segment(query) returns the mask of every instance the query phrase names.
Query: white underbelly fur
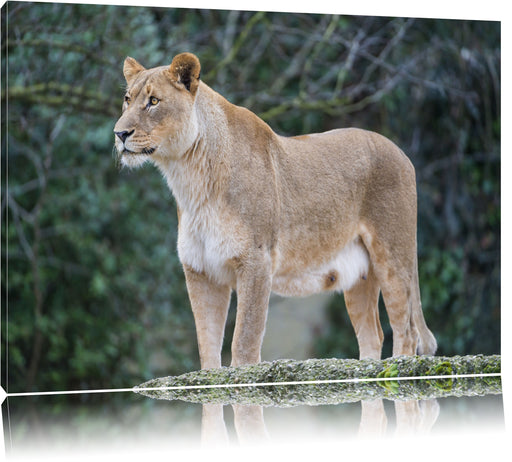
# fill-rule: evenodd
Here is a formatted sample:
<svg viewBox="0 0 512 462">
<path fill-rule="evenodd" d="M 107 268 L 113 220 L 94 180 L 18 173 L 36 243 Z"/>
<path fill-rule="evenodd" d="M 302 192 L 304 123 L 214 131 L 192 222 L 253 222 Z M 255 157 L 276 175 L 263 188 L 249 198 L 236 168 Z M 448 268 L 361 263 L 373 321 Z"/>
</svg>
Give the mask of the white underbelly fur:
<svg viewBox="0 0 512 462">
<path fill-rule="evenodd" d="M 273 279 L 272 290 L 278 294 L 288 296 L 304 296 L 325 291 L 344 291 L 348 290 L 358 281 L 367 277 L 369 266 L 369 257 L 366 249 L 358 238 L 348 244 L 330 261 L 320 266 L 309 268 L 300 273 L 294 274 L 279 275 L 279 269 Z"/>
</svg>

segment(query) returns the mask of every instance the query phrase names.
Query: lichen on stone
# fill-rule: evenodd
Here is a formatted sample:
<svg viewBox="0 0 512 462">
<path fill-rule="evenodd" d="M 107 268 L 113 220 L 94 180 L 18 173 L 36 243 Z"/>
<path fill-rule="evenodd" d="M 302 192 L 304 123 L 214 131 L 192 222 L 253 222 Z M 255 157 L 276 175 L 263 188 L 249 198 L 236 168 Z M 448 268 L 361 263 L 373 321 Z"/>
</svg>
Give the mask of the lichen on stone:
<svg viewBox="0 0 512 462">
<path fill-rule="evenodd" d="M 252 404 L 264 406 L 285 407 L 304 405 L 338 404 L 370 399 L 383 398 L 396 400 L 427 399 L 449 396 L 469 396 L 501 393 L 501 359 L 499 355 L 491 356 L 474 355 L 447 357 L 423 356 L 401 356 L 382 360 L 362 359 L 311 359 L 303 361 L 279 360 L 252 365 L 195 371 L 178 376 L 153 379 L 134 388 L 135 392 L 155 399 L 180 400 L 197 403 Z M 408 378 L 449 375 L 446 379 L 437 378 L 422 380 Z M 480 377 L 452 377 L 475 374 Z"/>
</svg>

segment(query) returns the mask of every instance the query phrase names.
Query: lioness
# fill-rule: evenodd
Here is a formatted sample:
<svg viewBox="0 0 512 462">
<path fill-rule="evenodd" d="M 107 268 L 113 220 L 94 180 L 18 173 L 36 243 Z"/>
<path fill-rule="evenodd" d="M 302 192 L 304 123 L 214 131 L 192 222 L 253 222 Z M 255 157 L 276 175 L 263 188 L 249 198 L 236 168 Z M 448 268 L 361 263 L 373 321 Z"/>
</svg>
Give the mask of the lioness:
<svg viewBox="0 0 512 462">
<path fill-rule="evenodd" d="M 232 347 L 232 366 L 259 362 L 271 290 L 286 296 L 301 296 L 324 291 L 343 291 L 349 315 L 356 333 L 361 357 L 380 358 L 383 338 L 378 312 L 379 289 L 382 293 L 393 332 L 393 355 L 434 354 L 437 343 L 426 325 L 421 308 L 417 266 L 416 225 L 417 206 L 414 168 L 402 151 L 388 139 L 375 133 L 353 128 L 295 137 L 280 137 L 263 121 L 247 109 L 233 105 L 200 80 L 200 62 L 194 54 L 183 53 L 176 56 L 169 66 L 146 69 L 131 57 L 126 58 L 123 70 L 127 85 L 122 114 L 114 127 L 116 147 L 123 165 L 136 168 L 149 160 L 160 169 L 177 202 L 179 224 L 177 249 L 184 269 L 189 296 L 195 320 L 202 368 L 220 367 L 222 342 L 231 291 L 236 290 L 238 303 Z"/>
</svg>

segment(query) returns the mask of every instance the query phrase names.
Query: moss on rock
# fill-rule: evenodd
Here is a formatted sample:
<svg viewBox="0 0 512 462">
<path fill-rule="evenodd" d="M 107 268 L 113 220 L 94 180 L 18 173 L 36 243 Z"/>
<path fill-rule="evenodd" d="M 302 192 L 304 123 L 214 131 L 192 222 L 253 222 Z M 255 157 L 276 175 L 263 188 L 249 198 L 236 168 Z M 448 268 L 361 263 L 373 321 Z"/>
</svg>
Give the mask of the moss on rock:
<svg viewBox="0 0 512 462">
<path fill-rule="evenodd" d="M 382 360 L 362 359 L 312 359 L 303 361 L 281 360 L 237 367 L 227 367 L 190 372 L 176 377 L 167 377 L 154 379 L 134 388 L 135 392 L 155 399 L 180 400 L 197 403 L 247 404 L 264 406 L 285 407 L 300 405 L 336 404 L 381 398 L 397 400 L 428 399 L 449 396 L 469 396 L 501 393 L 501 356 L 472 355 L 448 357 L 424 356 L 401 356 Z M 403 380 L 410 377 L 475 375 L 473 374 L 488 374 L 480 377 L 456 377 L 428 379 Z"/>
</svg>

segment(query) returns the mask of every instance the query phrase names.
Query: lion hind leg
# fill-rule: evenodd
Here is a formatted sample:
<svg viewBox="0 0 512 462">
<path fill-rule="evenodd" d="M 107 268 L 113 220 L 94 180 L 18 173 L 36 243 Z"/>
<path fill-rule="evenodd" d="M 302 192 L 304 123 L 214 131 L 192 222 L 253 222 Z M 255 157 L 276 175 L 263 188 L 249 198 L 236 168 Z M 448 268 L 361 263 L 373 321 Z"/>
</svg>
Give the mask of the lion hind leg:
<svg viewBox="0 0 512 462">
<path fill-rule="evenodd" d="M 370 264 L 366 278 L 361 280 L 348 290 L 344 292 L 345 301 L 348 313 L 355 331 L 358 342 L 360 355 L 360 359 L 367 358 L 380 359 L 384 337 L 380 322 L 379 315 L 378 302 L 380 289 L 375 274 Z"/>
<path fill-rule="evenodd" d="M 419 340 L 417 348 L 417 354 L 422 355 L 434 355 L 437 349 L 437 343 L 434 336 L 427 326 L 423 313 L 420 295 L 418 275 L 418 270 L 417 257 L 415 260 L 415 266 L 412 285 L 413 291 L 413 295 L 415 298 L 413 305 L 413 318 L 419 334 Z"/>
<path fill-rule="evenodd" d="M 415 247 L 406 248 L 398 242 L 390 243 L 379 239 L 376 233 L 371 234 L 365 233 L 362 238 L 368 250 L 378 283 L 381 289 L 388 316 L 393 333 L 393 356 L 416 354 L 420 342 L 419 333 L 416 323 L 417 315 L 417 310 L 422 308 L 419 304 L 419 288 L 415 287 L 417 283 Z"/>
<path fill-rule="evenodd" d="M 393 333 L 393 356 L 406 355 L 415 355 L 419 344 L 419 334 L 414 322 L 412 314 L 412 304 L 407 291 L 404 287 L 404 282 L 398 279 L 391 278 L 383 284 L 382 292 L 384 301 Z"/>
</svg>

